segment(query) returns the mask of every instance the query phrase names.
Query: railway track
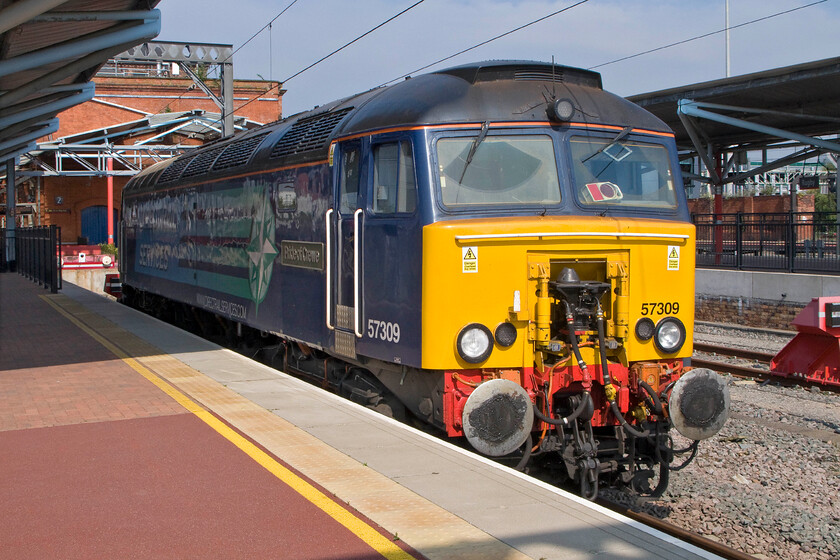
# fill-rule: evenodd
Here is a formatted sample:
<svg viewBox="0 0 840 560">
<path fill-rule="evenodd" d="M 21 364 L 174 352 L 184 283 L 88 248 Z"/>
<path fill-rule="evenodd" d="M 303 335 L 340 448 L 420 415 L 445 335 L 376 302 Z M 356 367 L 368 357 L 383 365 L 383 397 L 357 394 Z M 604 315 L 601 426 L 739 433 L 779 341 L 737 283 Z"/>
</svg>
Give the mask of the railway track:
<svg viewBox="0 0 840 560">
<path fill-rule="evenodd" d="M 759 362 L 765 367 L 753 367 L 741 364 L 731 363 L 719 360 L 692 357 L 692 366 L 702 367 L 744 378 L 754 378 L 761 381 L 772 379 L 779 379 L 770 374 L 769 369 L 770 362 L 775 355 L 771 353 L 728 347 L 705 343 L 694 343 L 694 351 L 720 356 L 725 359 L 730 358 Z"/>
<path fill-rule="evenodd" d="M 817 387 L 823 390 L 838 392 L 833 386 L 792 377 L 784 377 L 772 374 L 770 370 L 770 363 L 776 354 L 739 348 L 734 348 L 706 343 L 695 342 L 694 351 L 719 356 L 724 359 L 736 358 L 742 360 L 756 362 L 763 367 L 758 367 L 712 359 L 692 357 L 691 366 L 707 368 L 720 372 L 728 373 L 739 378 L 753 379 L 764 382 L 771 381 L 787 386 Z"/>
<path fill-rule="evenodd" d="M 699 534 L 645 513 L 632 510 L 603 498 L 598 498 L 597 503 L 627 517 L 702 549 L 717 555 L 727 560 L 755 560 L 755 557 L 717 541 L 707 538 Z"/>
</svg>

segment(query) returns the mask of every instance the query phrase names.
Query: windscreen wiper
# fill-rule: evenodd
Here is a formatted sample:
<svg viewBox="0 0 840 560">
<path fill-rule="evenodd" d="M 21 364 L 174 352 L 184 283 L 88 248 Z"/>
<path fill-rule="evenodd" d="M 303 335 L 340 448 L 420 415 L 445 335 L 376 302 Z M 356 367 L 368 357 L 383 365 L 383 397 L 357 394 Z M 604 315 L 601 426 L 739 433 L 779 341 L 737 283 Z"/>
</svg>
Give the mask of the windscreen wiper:
<svg viewBox="0 0 840 560">
<path fill-rule="evenodd" d="M 459 180 L 458 183 L 461 184 L 464 178 L 467 168 L 471 162 L 476 152 L 478 147 L 485 138 L 489 129 L 489 122 L 484 122 L 478 135 L 475 139 L 467 156 L 466 161 Z"/>
<path fill-rule="evenodd" d="M 605 152 L 630 133 L 632 129 L 631 125 L 622 129 L 609 143 L 603 146 L 582 161 L 584 163 L 603 152 Z M 612 156 L 608 151 L 607 154 L 617 161 L 619 161 L 631 153 L 628 148 L 626 155 L 625 153 L 620 156 Z"/>
</svg>

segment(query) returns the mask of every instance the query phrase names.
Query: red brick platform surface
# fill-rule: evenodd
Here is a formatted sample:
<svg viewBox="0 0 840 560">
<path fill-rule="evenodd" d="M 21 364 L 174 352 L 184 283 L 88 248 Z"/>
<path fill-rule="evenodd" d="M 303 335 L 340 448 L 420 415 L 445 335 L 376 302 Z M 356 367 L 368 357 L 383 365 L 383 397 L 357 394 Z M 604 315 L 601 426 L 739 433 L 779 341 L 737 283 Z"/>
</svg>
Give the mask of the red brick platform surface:
<svg viewBox="0 0 840 560">
<path fill-rule="evenodd" d="M 364 560 L 384 556 L 296 492 L 108 350 L 38 296 L 48 293 L 17 274 L 0 274 L 0 520 L 0 559 L 193 558 L 303 558 Z"/>
</svg>

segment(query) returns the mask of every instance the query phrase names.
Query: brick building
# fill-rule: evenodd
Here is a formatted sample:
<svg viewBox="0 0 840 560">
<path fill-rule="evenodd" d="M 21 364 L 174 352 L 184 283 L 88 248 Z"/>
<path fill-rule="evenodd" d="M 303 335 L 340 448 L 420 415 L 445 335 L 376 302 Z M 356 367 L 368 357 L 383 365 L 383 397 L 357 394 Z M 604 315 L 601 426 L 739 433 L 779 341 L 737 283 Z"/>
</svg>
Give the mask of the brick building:
<svg viewBox="0 0 840 560">
<path fill-rule="evenodd" d="M 56 225 L 60 227 L 62 244 L 97 244 L 107 241 L 107 214 L 109 190 L 113 193 L 114 224 L 118 223 L 122 188 L 134 173 L 151 164 L 220 136 L 220 112 L 213 100 L 174 64 L 138 64 L 117 66 L 112 61 L 93 78 L 97 94 L 92 100 L 59 113 L 60 127 L 57 133 L 39 140 L 39 149 L 21 158 L 17 193 L 18 225 Z M 282 117 L 282 91 L 278 82 L 255 80 L 234 80 L 235 129 L 240 130 L 275 121 Z M 204 82 L 212 91 L 220 89 L 217 80 L 208 79 Z M 0 227 L 4 226 L 4 216 L 0 216 Z M 7 202 L 0 197 L 0 207 Z"/>
</svg>

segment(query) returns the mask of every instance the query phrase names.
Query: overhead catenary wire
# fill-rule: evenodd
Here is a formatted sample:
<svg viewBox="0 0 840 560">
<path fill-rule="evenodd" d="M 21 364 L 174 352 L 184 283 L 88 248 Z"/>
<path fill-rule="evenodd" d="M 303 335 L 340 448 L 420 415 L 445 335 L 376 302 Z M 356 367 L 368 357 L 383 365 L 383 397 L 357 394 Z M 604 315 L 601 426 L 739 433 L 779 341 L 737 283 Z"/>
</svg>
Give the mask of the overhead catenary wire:
<svg viewBox="0 0 840 560">
<path fill-rule="evenodd" d="M 266 24 L 243 43 L 224 59 L 218 63 L 213 70 L 217 69 L 219 64 L 223 64 L 229 61 L 235 54 L 249 43 L 267 28 L 271 29 L 271 25 L 289 9 L 299 1 L 297 0 L 293 0 Z M 165 108 L 178 101 L 186 94 L 194 88 L 194 84 L 190 84 L 174 101 L 170 101 L 163 105 L 156 113 L 161 113 Z"/>
<path fill-rule="evenodd" d="M 297 2 L 299 0 L 293 0 L 290 3 L 267 23 L 237 48 L 223 61 L 220 63 L 225 63 L 255 38 L 267 29 L 271 30 L 272 24 Z M 271 55 L 271 47 L 269 51 Z"/>
<path fill-rule="evenodd" d="M 226 62 L 235 54 L 249 43 L 266 29 L 270 29 L 273 23 L 295 4 L 296 4 L 298 0 L 293 0 L 273 18 L 259 30 L 255 33 L 241 45 L 236 49 L 232 52 L 230 56 L 222 62 Z"/>
<path fill-rule="evenodd" d="M 814 2 L 776 13 L 739 24 L 679 41 L 641 52 L 589 67 L 588 69 L 592 70 L 634 58 L 691 42 L 697 40 L 749 25 L 807 8 L 829 1 L 827 0 L 819 0 Z"/>
<path fill-rule="evenodd" d="M 281 81 L 276 85 L 263 92 L 253 97 L 238 107 L 234 108 L 232 112 L 241 109 L 246 106 L 275 89 L 279 89 L 283 85 L 292 79 L 307 71 L 370 34 L 426 1 L 424 0 L 418 0 L 418 1 L 374 27 L 314 62 Z M 222 121 L 227 113 L 224 113 L 219 120 L 208 126 L 209 127 Z"/>
<path fill-rule="evenodd" d="M 501 38 L 521 30 L 552 17 L 576 7 L 587 2 L 589 0 L 581 0 L 573 4 L 532 21 L 489 39 L 455 53 L 407 73 L 380 85 L 380 87 L 396 82 L 416 73 L 426 69 L 487 44 Z"/>
<path fill-rule="evenodd" d="M 571 5 L 558 10 L 525 24 L 465 49 L 406 74 L 380 85 L 380 87 L 395 82 L 408 76 L 450 59 L 503 37 L 509 35 L 571 9 L 589 1 L 587 0 L 581 0 Z M 319 60 L 280 82 L 282 84 L 306 71 L 357 41 L 382 26 L 423 2 L 425 0 L 421 0 L 362 35 L 353 40 Z M 241 105 L 236 109 L 240 109 L 254 101 L 257 98 L 252 99 Z"/>
<path fill-rule="evenodd" d="M 418 1 L 380 24 L 335 50 L 289 77 L 282 81 L 284 83 L 290 80 L 331 57 L 347 47 L 394 20 L 425 1 L 426 0 L 418 0 Z"/>
<path fill-rule="evenodd" d="M 733 26 L 680 41 L 631 55 L 590 67 L 590 70 L 665 49 L 724 32 L 728 29 L 735 29 L 827 2 L 829 0 L 818 0 L 808 4 L 759 18 Z M 580 0 L 580 1 L 484 41 L 407 73 L 380 85 L 380 87 L 396 82 L 411 75 L 436 65 L 528 27 L 588 2 L 588 0 Z M 290 76 L 264 92 L 252 98 L 233 110 L 234 112 L 256 101 L 259 97 L 279 88 L 290 80 L 309 70 L 324 61 L 422 3 L 425 0 L 420 0 L 378 25 Z M 225 115 L 223 114 L 221 118 L 211 124 L 215 124 L 222 121 Z"/>
</svg>

